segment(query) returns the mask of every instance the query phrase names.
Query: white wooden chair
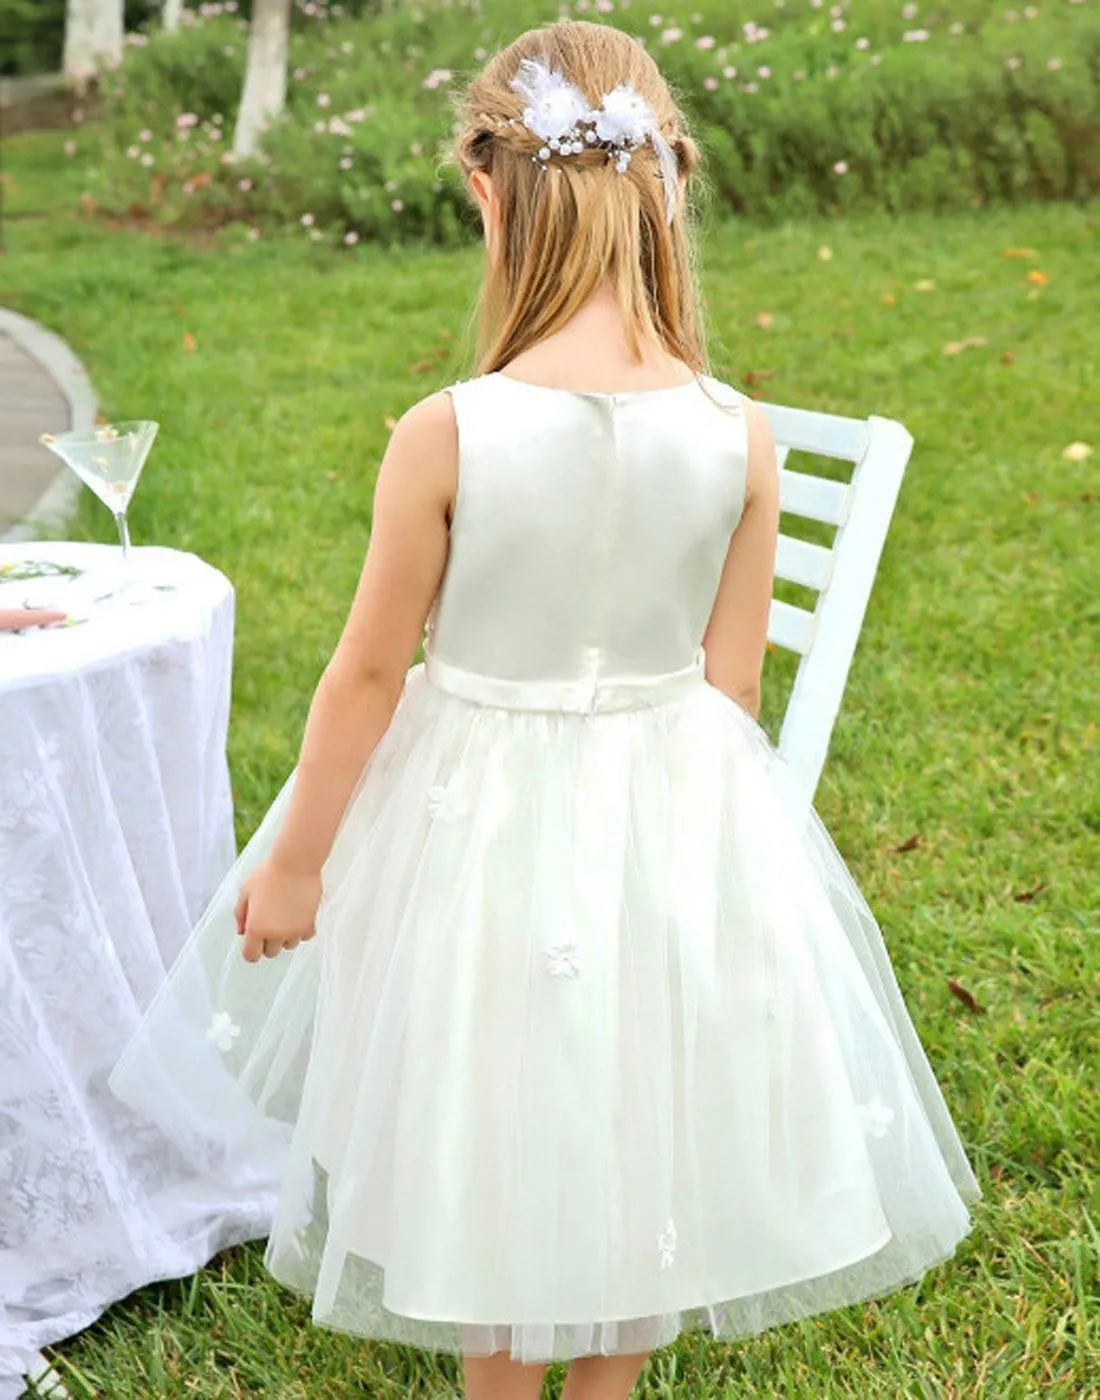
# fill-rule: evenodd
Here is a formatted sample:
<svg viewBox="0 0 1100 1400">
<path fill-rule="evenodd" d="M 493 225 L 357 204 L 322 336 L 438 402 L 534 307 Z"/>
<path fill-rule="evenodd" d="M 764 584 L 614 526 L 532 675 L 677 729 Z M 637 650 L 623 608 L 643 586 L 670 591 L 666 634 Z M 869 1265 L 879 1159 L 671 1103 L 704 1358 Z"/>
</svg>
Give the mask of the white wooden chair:
<svg viewBox="0 0 1100 1400">
<path fill-rule="evenodd" d="M 836 527 L 831 547 L 779 535 L 775 577 L 818 592 L 813 612 L 773 598 L 769 619 L 768 640 L 801 656 L 777 742 L 807 800 L 812 801 L 822 770 L 886 536 L 913 443 L 910 433 L 898 421 L 872 416 L 865 421 L 762 403 L 776 437 L 782 512 Z M 851 479 L 846 483 L 788 469 L 785 461 L 792 450 L 854 463 Z"/>
</svg>

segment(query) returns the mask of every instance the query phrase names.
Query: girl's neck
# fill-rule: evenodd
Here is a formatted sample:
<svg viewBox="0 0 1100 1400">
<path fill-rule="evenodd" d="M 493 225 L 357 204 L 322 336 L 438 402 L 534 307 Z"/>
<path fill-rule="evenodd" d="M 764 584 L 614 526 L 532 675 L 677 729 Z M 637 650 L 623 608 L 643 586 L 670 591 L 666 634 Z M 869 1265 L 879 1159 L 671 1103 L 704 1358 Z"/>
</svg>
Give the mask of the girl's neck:
<svg viewBox="0 0 1100 1400">
<path fill-rule="evenodd" d="M 631 353 L 616 293 L 607 280 L 564 326 L 513 359 L 503 370 L 512 377 L 557 387 L 598 392 L 660 387 L 686 381 L 691 374 L 686 365 L 671 356 L 654 336 L 640 336 L 641 359 Z"/>
</svg>

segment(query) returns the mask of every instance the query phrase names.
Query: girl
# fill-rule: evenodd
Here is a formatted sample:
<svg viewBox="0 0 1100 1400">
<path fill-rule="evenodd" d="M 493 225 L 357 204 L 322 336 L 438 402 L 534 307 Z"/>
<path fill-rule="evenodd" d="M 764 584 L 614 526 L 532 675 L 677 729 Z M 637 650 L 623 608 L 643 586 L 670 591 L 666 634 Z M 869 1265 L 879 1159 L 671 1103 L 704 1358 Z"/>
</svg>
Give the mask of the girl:
<svg viewBox="0 0 1100 1400">
<path fill-rule="evenodd" d="M 313 701 L 297 770 L 212 905 L 113 1078 L 119 1092 L 170 1127 L 196 1173 L 231 1173 L 261 1194 L 279 1183 L 265 1263 L 276 1278 L 310 1296 L 318 1324 L 462 1353 L 467 1394 L 475 1400 L 534 1400 L 549 1361 L 571 1359 L 565 1400 L 627 1397 L 648 1353 L 691 1326 L 731 1338 L 893 1290 L 953 1254 L 980 1191 L 900 996 L 877 925 L 815 814 L 800 805 L 756 721 L 778 524 L 777 463 L 765 416 L 707 372 L 683 207 L 699 160 L 682 115 L 643 47 L 608 26 L 564 22 L 522 35 L 470 85 L 455 150 L 483 219 L 487 252 L 481 373 L 412 407 L 395 429 L 378 477 L 370 549 L 346 627 Z M 425 663 L 407 670 L 426 626 Z"/>
</svg>

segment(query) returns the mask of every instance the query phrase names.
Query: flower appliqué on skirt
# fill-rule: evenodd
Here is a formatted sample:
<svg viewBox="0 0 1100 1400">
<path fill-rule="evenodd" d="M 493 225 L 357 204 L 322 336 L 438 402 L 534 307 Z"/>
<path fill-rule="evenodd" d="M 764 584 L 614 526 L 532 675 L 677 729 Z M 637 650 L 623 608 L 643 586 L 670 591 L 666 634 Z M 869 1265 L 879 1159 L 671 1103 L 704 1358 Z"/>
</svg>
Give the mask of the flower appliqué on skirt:
<svg viewBox="0 0 1100 1400">
<path fill-rule="evenodd" d="M 880 1096 L 875 1095 L 867 1103 L 857 1105 L 857 1109 L 864 1131 L 871 1136 L 879 1138 L 884 1136 L 895 1116 L 894 1110 L 883 1101 Z"/>
<path fill-rule="evenodd" d="M 659 1264 L 660 1271 L 665 1271 L 671 1268 L 674 1263 L 677 1244 L 677 1234 L 674 1221 L 670 1218 L 658 1238 Z"/>
<path fill-rule="evenodd" d="M 579 974 L 584 961 L 580 949 L 572 941 L 555 945 L 545 950 L 544 954 L 547 971 L 553 976 L 575 981 Z"/>
<path fill-rule="evenodd" d="M 213 1017 L 206 1033 L 206 1037 L 220 1052 L 225 1053 L 232 1049 L 234 1043 L 240 1033 L 240 1028 L 226 1012 L 217 1012 Z"/>
<path fill-rule="evenodd" d="M 469 811 L 469 802 L 456 780 L 452 779 L 447 785 L 434 785 L 428 789 L 427 800 L 428 811 L 431 818 L 449 823 L 456 821 L 467 815 Z"/>
</svg>

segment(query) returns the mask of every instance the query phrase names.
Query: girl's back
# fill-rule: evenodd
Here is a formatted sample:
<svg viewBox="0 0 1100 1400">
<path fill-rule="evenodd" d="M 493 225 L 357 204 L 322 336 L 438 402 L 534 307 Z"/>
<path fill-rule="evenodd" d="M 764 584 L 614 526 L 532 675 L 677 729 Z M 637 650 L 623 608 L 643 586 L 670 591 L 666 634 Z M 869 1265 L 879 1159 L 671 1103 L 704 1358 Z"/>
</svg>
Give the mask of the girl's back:
<svg viewBox="0 0 1100 1400">
<path fill-rule="evenodd" d="M 458 482 L 448 561 L 431 624 L 431 655 L 470 672 L 520 680 L 603 678 L 675 671 L 694 663 L 716 595 L 729 544 L 744 505 L 748 443 L 742 396 L 727 386 L 706 377 L 659 389 L 600 394 L 553 388 L 496 373 L 451 388 L 458 431 Z"/>
</svg>

